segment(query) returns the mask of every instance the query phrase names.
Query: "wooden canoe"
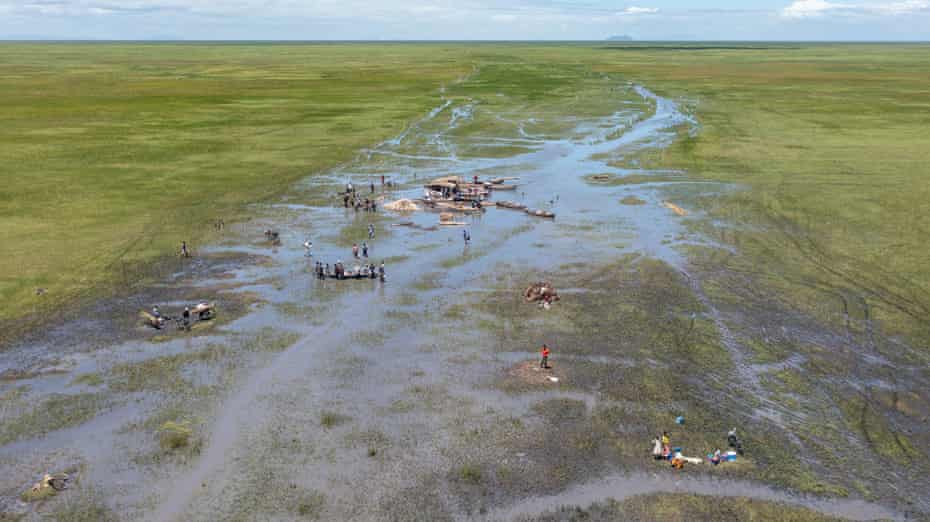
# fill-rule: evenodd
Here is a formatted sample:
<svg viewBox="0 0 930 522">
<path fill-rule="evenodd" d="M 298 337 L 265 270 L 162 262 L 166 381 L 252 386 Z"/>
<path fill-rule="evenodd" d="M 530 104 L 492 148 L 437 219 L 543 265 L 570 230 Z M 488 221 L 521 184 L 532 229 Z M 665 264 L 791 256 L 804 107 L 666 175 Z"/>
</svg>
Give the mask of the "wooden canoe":
<svg viewBox="0 0 930 522">
<path fill-rule="evenodd" d="M 555 218 L 555 214 L 552 212 L 539 209 L 532 209 L 534 210 L 527 209 L 525 212 L 530 215 L 537 217 L 546 218 Z"/>
<path fill-rule="evenodd" d="M 517 210 L 524 211 L 528 208 L 524 205 L 516 202 L 510 201 L 499 201 L 495 202 L 496 206 L 499 207 Z"/>
</svg>

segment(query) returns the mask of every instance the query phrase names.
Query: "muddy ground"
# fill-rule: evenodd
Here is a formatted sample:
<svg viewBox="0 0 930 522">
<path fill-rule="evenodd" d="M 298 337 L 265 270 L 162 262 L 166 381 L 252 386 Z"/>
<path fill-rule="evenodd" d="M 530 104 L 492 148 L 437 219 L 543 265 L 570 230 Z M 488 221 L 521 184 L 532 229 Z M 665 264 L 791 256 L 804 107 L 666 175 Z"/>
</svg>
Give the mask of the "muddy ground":
<svg viewBox="0 0 930 522">
<path fill-rule="evenodd" d="M 256 205 L 250 222 L 229 225 L 223 238 L 162 283 L 123 299 L 98 303 L 0 353 L 0 519 L 139 520 L 453 520 L 610 519 L 612 512 L 675 519 L 742 517 L 922 518 L 927 516 L 927 369 L 910 365 L 912 348 L 883 337 L 867 318 L 852 318 L 842 331 L 767 299 L 751 273 L 720 270 L 714 257 L 740 254 L 707 230 L 697 202 L 734 187 L 688 181 L 686 174 L 636 170 L 637 153 L 661 147 L 699 126 L 673 103 L 618 78 L 593 78 L 584 93 L 608 108 L 597 116 L 528 112 L 523 108 L 446 92 L 433 110 L 395 139 L 376 146 L 341 168 L 307 178 L 278 203 Z M 519 176 L 517 191 L 496 195 L 557 213 L 550 221 L 501 208 L 462 218 L 473 240 L 465 245 L 461 227 L 429 230 L 439 217 L 430 211 L 403 215 L 345 210 L 336 194 L 350 180 L 363 192 L 388 199 L 420 196 L 422 180 L 441 175 Z M 666 429 L 686 455 L 700 457 L 726 445 L 726 432 L 737 426 L 748 451 L 736 463 L 690 465 L 677 472 L 649 457 L 651 437 Z M 349 246 L 369 243 L 372 263 L 386 262 L 387 281 L 319 281 L 311 275 L 314 261 L 353 263 Z M 220 316 L 189 331 L 145 329 L 137 313 L 156 304 L 171 314 L 200 299 L 218 302 Z M 46 471 L 68 470 L 74 477 L 72 488 L 41 502 L 24 502 L 19 496 Z M 548 311 L 522 301 L 522 289 L 536 280 L 552 280 L 563 297 Z M 678 492 L 677 501 L 656 512 L 641 495 Z M 552 369 L 538 368 L 537 350 L 543 342 L 552 348 Z M 282 245 L 270 245 L 261 234 L 267 227 L 281 232 Z M 301 243 L 313 239 L 313 258 L 305 257 Z M 392 225 L 411 220 L 420 228 Z"/>
</svg>

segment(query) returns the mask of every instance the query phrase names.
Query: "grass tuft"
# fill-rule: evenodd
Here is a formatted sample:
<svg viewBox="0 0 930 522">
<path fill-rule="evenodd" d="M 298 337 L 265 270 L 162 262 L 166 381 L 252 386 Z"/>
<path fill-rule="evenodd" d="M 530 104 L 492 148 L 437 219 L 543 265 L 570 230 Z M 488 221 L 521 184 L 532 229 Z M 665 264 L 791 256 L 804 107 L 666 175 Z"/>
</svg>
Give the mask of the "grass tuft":
<svg viewBox="0 0 930 522">
<path fill-rule="evenodd" d="M 163 424 L 158 430 L 159 445 L 164 452 L 171 452 L 188 447 L 191 443 L 193 432 L 189 424 L 185 422 L 180 423 L 169 421 Z"/>
</svg>

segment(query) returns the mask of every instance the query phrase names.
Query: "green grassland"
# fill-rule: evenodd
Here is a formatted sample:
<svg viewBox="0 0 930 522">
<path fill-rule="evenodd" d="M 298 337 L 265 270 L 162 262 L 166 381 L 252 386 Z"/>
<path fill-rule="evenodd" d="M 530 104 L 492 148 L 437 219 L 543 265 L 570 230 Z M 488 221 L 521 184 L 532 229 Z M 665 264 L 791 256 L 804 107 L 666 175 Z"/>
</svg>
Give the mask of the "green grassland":
<svg viewBox="0 0 930 522">
<path fill-rule="evenodd" d="M 152 262 L 176 251 L 183 238 L 196 248 L 210 237 L 214 220 L 234 221 L 243 216 L 243 204 L 272 196 L 299 178 L 349 160 L 359 150 L 399 133 L 412 120 L 438 104 L 438 89 L 472 70 L 460 51 L 450 52 L 440 47 L 332 46 L 65 44 L 4 44 L 0 59 L 0 109 L 5 117 L 0 133 L 0 247 L 4 253 L 0 262 L 0 321 L 17 318 L 85 295 L 96 296 L 113 286 L 120 288 L 151 275 Z M 37 288 L 47 289 L 46 295 L 36 296 Z"/>
<path fill-rule="evenodd" d="M 633 81 L 677 102 L 699 123 L 699 133 L 683 128 L 672 146 L 614 157 L 617 166 L 653 168 L 625 178 L 587 179 L 593 184 L 630 186 L 666 180 L 661 196 L 689 210 L 685 226 L 713 241 L 684 248 L 689 276 L 665 262 L 639 255 L 597 260 L 603 271 L 580 265 L 550 276 L 562 288 L 578 289 L 543 316 L 508 287 L 444 309 L 442 317 L 486 334 L 491 350 L 509 353 L 540 334 L 555 347 L 561 389 L 602 397 L 607 403 L 591 409 L 573 398 L 530 398 L 532 415 L 516 423 L 489 415 L 484 424 L 459 435 L 472 453 L 450 472 L 451 494 L 470 509 L 491 508 L 489 490 L 511 495 L 559 491 L 596 473 L 641 468 L 650 438 L 685 411 L 689 421 L 674 432 L 675 441 L 698 453 L 722 445 L 727 429 L 737 422 L 750 450 L 739 464 L 696 473 L 765 482 L 803 493 L 899 501 L 926 483 L 926 432 L 930 259 L 930 170 L 925 136 L 930 118 L 930 46 L 923 45 L 279 44 L 3 44 L 0 96 L 5 123 L 0 130 L 0 271 L 0 343 L 19 320 L 157 279 L 183 238 L 198 247 L 216 239 L 211 222 L 249 219 L 247 204 L 281 195 L 299 179 L 350 161 L 358 151 L 396 135 L 447 98 L 476 103 L 502 118 L 475 119 L 449 131 L 466 136 L 507 135 L 524 113 L 539 117 L 525 129 L 535 135 L 568 134 L 577 122 L 564 116 L 604 116 L 622 109 L 616 87 Z M 17 423 L 0 434 L 7 442 L 84 423 L 112 406 L 103 393 L 180 393 L 176 398 L 210 401 L 216 391 L 186 381 L 183 368 L 217 363 L 238 350 L 214 344 L 204 351 L 123 364 L 74 379 L 91 391 L 27 403 L 16 392 L 4 396 Z M 822 519 L 778 504 L 677 495 L 657 504 L 656 497 L 547 514 L 540 520 L 636 518 L 641 519 Z M 415 386 L 391 407 L 393 413 L 435 408 L 449 398 L 443 386 Z M 332 504 L 314 490 L 294 489 L 278 498 L 302 516 L 314 516 Z M 140 427 L 146 431 L 191 420 L 188 402 L 172 401 Z M 519 364 L 486 387 L 517 396 L 539 392 L 539 382 L 517 379 Z M 276 353 L 296 338 L 263 330 L 261 339 L 237 347 Z M 358 416 L 321 410 L 313 423 L 335 432 Z M 514 448 L 530 455 L 539 467 L 518 470 L 500 464 Z M 351 336 L 351 343 L 374 349 L 386 343 L 384 332 L 362 331 Z M 365 229 L 360 222 L 326 232 L 343 246 Z M 443 273 L 426 271 L 412 291 L 438 289 Z M 488 253 L 480 248 L 467 256 L 443 260 L 440 268 L 453 269 Z M 593 241 L 609 241 L 612 231 L 590 226 Z M 680 180 L 723 182 L 706 191 Z M 413 306 L 419 296 L 407 293 L 397 304 Z M 319 204 L 327 195 L 296 193 Z M 236 501 L 255 506 L 254 496 Z"/>
<path fill-rule="evenodd" d="M 800 305 L 817 313 L 818 290 L 841 288 L 874 306 L 873 317 L 885 320 L 896 333 L 927 336 L 930 280 L 922 238 L 930 237 L 930 192 L 924 130 L 930 122 L 927 45 L 624 45 L 436 44 L 432 45 L 4 44 L 1 60 L 0 102 L 5 124 L 0 130 L 0 243 L 5 254 L 0 262 L 0 322 L 147 278 L 153 262 L 173 252 L 182 238 L 199 244 L 210 239 L 212 220 L 243 218 L 243 204 L 278 194 L 295 180 L 349 160 L 355 152 L 400 132 L 412 120 L 438 104 L 439 88 L 471 75 L 449 94 L 518 107 L 559 104 L 581 114 L 603 114 L 604 107 L 573 95 L 580 80 L 606 74 L 643 83 L 663 95 L 676 97 L 699 118 L 701 132 L 643 160 L 648 165 L 685 169 L 690 175 L 738 183 L 749 189 L 698 203 L 713 218 L 762 226 L 762 234 L 739 233 L 739 246 L 750 258 L 768 260 L 759 277 Z"/>
<path fill-rule="evenodd" d="M 617 61 L 601 70 L 630 75 L 664 95 L 678 98 L 695 113 L 702 129 L 696 136 L 683 138 L 669 150 L 652 154 L 648 165 L 685 169 L 690 176 L 737 183 L 747 190 L 694 202 L 713 219 L 747 226 L 724 238 L 711 227 L 701 227 L 725 243 L 735 244 L 745 257 L 737 269 L 754 271 L 758 279 L 795 305 L 826 319 L 838 320 L 845 299 L 850 315 L 861 320 L 871 306 L 871 319 L 883 319 L 887 333 L 903 334 L 918 342 L 930 337 L 930 271 L 927 267 L 928 249 L 921 238 L 930 237 L 930 176 L 925 131 L 930 120 L 930 92 L 925 81 L 930 71 L 926 45 L 807 45 L 758 50 L 726 49 L 669 52 L 635 49 L 613 50 Z"/>
</svg>

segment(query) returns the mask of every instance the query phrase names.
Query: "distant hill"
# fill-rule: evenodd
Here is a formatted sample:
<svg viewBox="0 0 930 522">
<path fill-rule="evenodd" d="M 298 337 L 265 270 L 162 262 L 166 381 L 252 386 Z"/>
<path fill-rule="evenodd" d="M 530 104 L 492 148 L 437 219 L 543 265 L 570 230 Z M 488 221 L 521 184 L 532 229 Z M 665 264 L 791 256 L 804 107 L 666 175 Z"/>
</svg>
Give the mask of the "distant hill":
<svg viewBox="0 0 930 522">
<path fill-rule="evenodd" d="M 607 41 L 633 41 L 633 37 L 632 37 L 628 35 L 614 35 L 607 38 Z"/>
</svg>

